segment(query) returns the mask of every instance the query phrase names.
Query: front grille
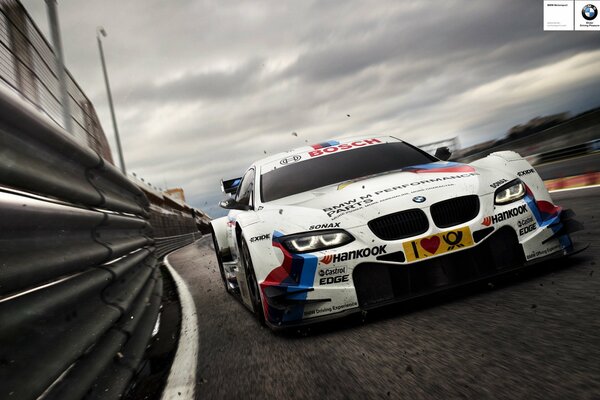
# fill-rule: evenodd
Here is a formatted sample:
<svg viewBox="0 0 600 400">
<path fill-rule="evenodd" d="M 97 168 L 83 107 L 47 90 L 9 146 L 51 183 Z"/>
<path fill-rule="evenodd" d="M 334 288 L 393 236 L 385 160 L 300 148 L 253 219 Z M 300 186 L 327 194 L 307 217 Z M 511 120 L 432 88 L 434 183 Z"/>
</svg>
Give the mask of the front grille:
<svg viewBox="0 0 600 400">
<path fill-rule="evenodd" d="M 436 226 L 441 228 L 445 228 L 464 223 L 471 220 L 476 217 L 479 212 L 480 205 L 478 196 L 474 195 L 464 196 L 439 202 L 432 205 L 430 209 L 433 220 Z"/>
<path fill-rule="evenodd" d="M 379 238 L 383 240 L 396 240 L 418 235 L 427 231 L 428 227 L 428 220 L 424 212 L 419 209 L 412 209 L 386 215 L 370 221 L 368 225 L 372 232 Z"/>
<path fill-rule="evenodd" d="M 512 269 L 523 264 L 525 258 L 516 234 L 511 228 L 504 227 L 498 230 L 477 246 L 431 259 L 427 259 L 416 263 L 403 265 L 393 265 L 374 262 L 367 262 L 357 265 L 353 272 L 353 281 L 355 286 L 360 307 L 366 309 L 380 305 L 406 300 L 486 278 Z"/>
</svg>

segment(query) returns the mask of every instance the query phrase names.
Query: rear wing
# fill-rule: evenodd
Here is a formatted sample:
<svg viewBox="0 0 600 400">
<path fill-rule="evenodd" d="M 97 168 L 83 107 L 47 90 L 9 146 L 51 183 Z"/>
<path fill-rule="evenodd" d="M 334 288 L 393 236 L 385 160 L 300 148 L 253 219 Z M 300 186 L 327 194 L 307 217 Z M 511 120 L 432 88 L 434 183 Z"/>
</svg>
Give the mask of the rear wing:
<svg viewBox="0 0 600 400">
<path fill-rule="evenodd" d="M 236 178 L 228 180 L 221 180 L 221 190 L 226 194 L 232 194 L 236 193 L 238 187 L 241 181 L 241 177 L 237 178 Z"/>
</svg>

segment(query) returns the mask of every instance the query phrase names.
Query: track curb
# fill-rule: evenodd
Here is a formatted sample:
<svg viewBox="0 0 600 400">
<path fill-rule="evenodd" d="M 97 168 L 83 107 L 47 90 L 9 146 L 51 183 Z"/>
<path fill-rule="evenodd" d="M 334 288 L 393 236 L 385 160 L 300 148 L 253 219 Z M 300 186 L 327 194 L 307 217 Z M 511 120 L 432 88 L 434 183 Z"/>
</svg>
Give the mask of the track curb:
<svg viewBox="0 0 600 400">
<path fill-rule="evenodd" d="M 591 172 L 584 174 L 547 180 L 543 182 L 549 191 L 554 191 L 562 189 L 574 188 L 579 187 L 592 186 L 600 184 L 600 172 Z"/>
<path fill-rule="evenodd" d="M 196 376 L 199 347 L 198 322 L 197 314 L 193 299 L 188 287 L 183 279 L 171 265 L 168 259 L 170 254 L 164 257 L 164 264 L 175 282 L 181 306 L 181 325 L 180 334 L 175 357 L 168 376 L 166 385 L 160 400 L 193 400 L 195 396 Z"/>
</svg>

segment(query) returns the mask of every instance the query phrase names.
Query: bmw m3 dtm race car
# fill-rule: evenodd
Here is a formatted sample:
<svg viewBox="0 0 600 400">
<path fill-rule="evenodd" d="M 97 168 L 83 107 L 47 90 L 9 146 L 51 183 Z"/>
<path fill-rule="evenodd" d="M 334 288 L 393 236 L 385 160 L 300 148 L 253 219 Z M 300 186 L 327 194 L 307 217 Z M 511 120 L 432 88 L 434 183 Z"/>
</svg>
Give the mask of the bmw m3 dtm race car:
<svg viewBox="0 0 600 400">
<path fill-rule="evenodd" d="M 416 297 L 499 274 L 548 257 L 568 254 L 574 251 L 569 233 L 580 228 L 570 212 L 554 205 L 540 177 L 528 162 L 516 153 L 508 151 L 498 152 L 469 164 L 443 161 L 397 138 L 374 136 L 327 142 L 300 148 L 256 161 L 241 177 L 222 182 L 223 192 L 234 195 L 221 202 L 221 206 L 230 210 L 228 216 L 211 221 L 214 245 L 225 289 L 239 298 L 260 320 L 273 328 L 309 323 Z"/>
</svg>

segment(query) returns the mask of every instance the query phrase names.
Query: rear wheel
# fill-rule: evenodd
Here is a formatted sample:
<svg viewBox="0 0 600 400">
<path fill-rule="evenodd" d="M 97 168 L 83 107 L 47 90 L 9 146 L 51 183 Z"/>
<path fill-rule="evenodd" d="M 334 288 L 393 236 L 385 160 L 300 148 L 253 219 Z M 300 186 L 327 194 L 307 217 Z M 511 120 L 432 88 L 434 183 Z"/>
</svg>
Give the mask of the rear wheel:
<svg viewBox="0 0 600 400">
<path fill-rule="evenodd" d="M 249 251 L 246 241 L 242 237 L 241 244 L 241 256 L 249 291 L 249 295 L 251 300 L 254 314 L 259 323 L 264 325 L 265 321 L 259 286 L 257 281 Z"/>
</svg>

